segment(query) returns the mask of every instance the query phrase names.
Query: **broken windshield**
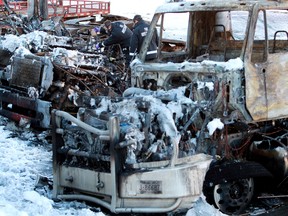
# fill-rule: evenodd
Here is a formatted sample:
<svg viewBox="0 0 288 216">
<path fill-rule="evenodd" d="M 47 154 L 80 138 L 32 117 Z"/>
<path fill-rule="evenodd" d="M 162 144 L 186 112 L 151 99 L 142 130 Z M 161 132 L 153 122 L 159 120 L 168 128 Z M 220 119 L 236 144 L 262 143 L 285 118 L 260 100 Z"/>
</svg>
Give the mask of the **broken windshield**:
<svg viewBox="0 0 288 216">
<path fill-rule="evenodd" d="M 180 62 L 186 60 L 196 59 L 196 61 L 200 61 L 204 59 L 203 56 L 211 55 L 210 59 L 218 61 L 225 61 L 234 58 L 239 57 L 241 52 L 244 39 L 246 35 L 246 27 L 243 23 L 247 24 L 249 12 L 247 11 L 198 11 L 194 12 L 174 13 L 163 13 L 159 18 L 157 23 L 161 46 L 159 52 L 159 59 L 163 61 Z"/>
<path fill-rule="evenodd" d="M 176 40 L 185 41 L 187 40 L 187 37 L 189 13 L 188 12 L 186 13 L 169 13 L 163 14 L 163 26 L 162 30 L 160 34 L 163 34 L 163 38 L 168 39 L 172 39 L 172 38 Z M 161 25 L 161 17 L 158 22 L 159 26 Z"/>
</svg>

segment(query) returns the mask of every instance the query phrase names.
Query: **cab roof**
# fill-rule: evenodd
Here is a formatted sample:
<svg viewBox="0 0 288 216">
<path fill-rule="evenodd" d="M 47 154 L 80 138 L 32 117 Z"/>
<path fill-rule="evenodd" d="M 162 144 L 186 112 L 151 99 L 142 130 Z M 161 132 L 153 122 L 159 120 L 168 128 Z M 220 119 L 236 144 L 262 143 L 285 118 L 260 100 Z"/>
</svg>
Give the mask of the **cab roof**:
<svg viewBox="0 0 288 216">
<path fill-rule="evenodd" d="M 156 9 L 155 13 L 175 13 L 179 12 L 200 11 L 206 11 L 241 10 L 251 10 L 254 5 L 258 4 L 260 9 L 288 9 L 288 0 L 233 0 L 189 0 L 191 1 L 179 2 L 167 3 L 160 6 Z"/>
</svg>

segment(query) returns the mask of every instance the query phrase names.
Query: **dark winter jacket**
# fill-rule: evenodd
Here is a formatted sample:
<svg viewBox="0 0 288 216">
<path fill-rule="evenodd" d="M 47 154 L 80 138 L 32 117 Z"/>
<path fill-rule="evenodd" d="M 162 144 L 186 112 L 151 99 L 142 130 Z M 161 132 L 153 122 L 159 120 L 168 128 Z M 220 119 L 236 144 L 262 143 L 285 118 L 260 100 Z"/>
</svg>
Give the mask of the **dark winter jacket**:
<svg viewBox="0 0 288 216">
<path fill-rule="evenodd" d="M 130 44 L 130 57 L 132 58 L 140 51 L 141 47 L 149 28 L 149 24 L 147 24 L 144 20 L 140 20 L 142 21 L 137 22 L 133 30 L 133 33 Z M 146 59 L 149 60 L 153 59 L 157 57 L 158 37 L 157 30 L 155 29 L 152 40 L 151 41 L 146 55 Z"/>
<path fill-rule="evenodd" d="M 116 44 L 120 44 L 121 48 L 129 48 L 132 32 L 123 22 L 117 21 L 111 23 L 112 29 L 111 27 L 111 32 L 109 32 L 109 36 L 110 35 L 107 39 L 103 41 L 104 46 L 110 46 Z"/>
</svg>

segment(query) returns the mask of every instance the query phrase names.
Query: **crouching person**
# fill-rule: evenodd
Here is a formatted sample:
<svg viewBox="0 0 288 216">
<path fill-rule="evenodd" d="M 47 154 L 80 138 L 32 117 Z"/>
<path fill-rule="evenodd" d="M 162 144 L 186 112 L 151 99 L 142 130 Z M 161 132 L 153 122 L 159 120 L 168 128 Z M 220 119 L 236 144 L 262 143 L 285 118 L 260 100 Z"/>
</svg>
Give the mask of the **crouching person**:
<svg viewBox="0 0 288 216">
<path fill-rule="evenodd" d="M 110 20 L 106 20 L 104 23 L 104 28 L 106 28 L 106 31 L 109 36 L 107 39 L 101 42 L 96 44 L 96 49 L 99 49 L 103 47 L 111 46 L 117 44 L 119 44 L 124 55 L 125 59 L 125 65 L 129 65 L 130 60 L 129 53 L 130 39 L 131 41 L 132 32 L 124 23 L 119 21 L 111 22 Z"/>
</svg>

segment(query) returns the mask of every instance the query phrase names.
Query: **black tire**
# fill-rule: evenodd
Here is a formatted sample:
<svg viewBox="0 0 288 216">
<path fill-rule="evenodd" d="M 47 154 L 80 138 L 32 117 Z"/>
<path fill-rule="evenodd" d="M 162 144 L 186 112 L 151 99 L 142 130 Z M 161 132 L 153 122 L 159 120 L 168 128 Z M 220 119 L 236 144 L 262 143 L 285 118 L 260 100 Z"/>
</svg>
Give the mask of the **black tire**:
<svg viewBox="0 0 288 216">
<path fill-rule="evenodd" d="M 252 178 L 244 178 L 246 179 L 241 179 L 230 181 L 229 181 L 215 185 L 213 195 L 215 204 L 220 210 L 222 212 L 226 214 L 239 214 L 245 210 L 245 209 L 250 202 L 253 196 L 254 190 L 254 179 Z"/>
</svg>

